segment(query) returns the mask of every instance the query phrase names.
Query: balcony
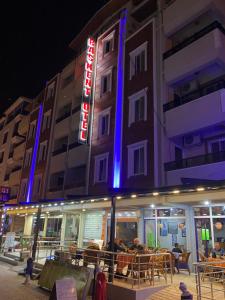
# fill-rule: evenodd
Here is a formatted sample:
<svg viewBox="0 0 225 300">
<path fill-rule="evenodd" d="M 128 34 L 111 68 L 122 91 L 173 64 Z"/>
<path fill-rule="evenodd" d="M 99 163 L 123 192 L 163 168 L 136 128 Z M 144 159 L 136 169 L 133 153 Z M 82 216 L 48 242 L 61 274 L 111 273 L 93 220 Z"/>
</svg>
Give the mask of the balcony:
<svg viewBox="0 0 225 300">
<path fill-rule="evenodd" d="M 177 96 L 175 97 L 174 101 L 169 102 L 163 105 L 163 111 L 165 112 L 170 110 L 174 108 L 190 102 L 197 99 L 210 94 L 221 89 L 225 88 L 225 79 L 221 78 L 222 79 L 217 79 L 209 82 L 203 85 L 197 90 L 191 92 L 186 95 L 181 97 Z"/>
<path fill-rule="evenodd" d="M 63 144 L 61 148 L 57 149 L 52 152 L 52 156 L 55 156 L 59 154 L 63 153 L 67 151 L 67 145 L 65 144 Z"/>
<path fill-rule="evenodd" d="M 87 160 L 88 156 L 88 147 L 86 146 L 82 146 L 80 143 L 79 145 L 83 147 L 76 147 L 69 150 L 68 161 L 68 167 L 71 168 L 78 166 L 82 164 L 85 164 Z"/>
<path fill-rule="evenodd" d="M 167 180 L 167 185 L 177 185 L 181 184 L 181 178 L 189 178 L 209 180 L 221 180 L 225 178 L 224 172 L 225 166 L 225 152 L 219 152 L 217 153 L 211 153 L 199 156 L 192 157 L 184 159 L 179 161 L 175 161 L 169 162 L 164 164 L 164 168 L 166 172 Z"/>
<path fill-rule="evenodd" d="M 196 72 L 200 71 L 209 66 L 215 64 L 219 64 L 223 67 L 225 67 L 225 54 L 224 50 L 225 46 L 225 30 L 219 22 L 214 22 L 199 32 L 190 37 L 175 47 L 164 53 L 165 79 L 170 85 L 174 84 L 178 81 L 186 78 Z"/>
<path fill-rule="evenodd" d="M 62 121 L 67 118 L 71 115 L 71 112 L 67 112 L 65 113 L 61 116 L 56 119 L 56 124 Z"/>
<path fill-rule="evenodd" d="M 155 1 L 149 0 L 139 1 L 135 0 L 137 1 L 133 1 L 133 2 L 136 7 L 132 10 L 131 15 L 136 21 L 141 22 L 153 14 L 157 9 L 157 1 L 153 0 Z"/>
<path fill-rule="evenodd" d="M 208 94 L 197 99 L 191 101 L 185 104 L 178 106 L 173 109 L 167 110 L 165 114 L 167 137 L 172 138 L 184 135 L 195 132 L 199 132 L 205 128 L 209 128 L 224 122 L 225 118 L 225 88 L 216 91 Z M 216 87 L 215 86 L 211 86 L 212 90 Z M 192 98 L 187 97 L 187 101 Z M 211 91 L 209 87 L 209 91 Z"/>
<path fill-rule="evenodd" d="M 193 0 L 178 0 L 176 1 L 168 1 L 172 3 L 164 9 L 163 13 L 164 27 L 164 31 L 166 36 L 170 36 L 180 29 L 200 16 L 209 10 L 214 10 L 214 11 L 225 15 L 225 8 L 221 0 L 197 0 L 199 1 Z"/>
</svg>

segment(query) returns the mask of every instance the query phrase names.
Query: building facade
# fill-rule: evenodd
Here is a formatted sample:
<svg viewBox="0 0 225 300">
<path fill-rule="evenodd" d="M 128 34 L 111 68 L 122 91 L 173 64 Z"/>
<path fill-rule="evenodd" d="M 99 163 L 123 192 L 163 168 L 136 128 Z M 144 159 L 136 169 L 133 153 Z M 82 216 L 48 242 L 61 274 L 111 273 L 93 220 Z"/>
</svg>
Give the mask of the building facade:
<svg viewBox="0 0 225 300">
<path fill-rule="evenodd" d="M 110 229 L 110 199 L 113 189 L 117 189 L 116 235 L 128 242 L 137 236 L 149 247 L 161 247 L 171 249 L 177 241 L 184 249 L 192 252 L 191 261 L 197 260 L 198 250 L 204 251 L 213 247 L 216 240 L 224 244 L 225 222 L 223 187 L 225 177 L 223 172 L 225 136 L 224 123 L 224 81 L 225 77 L 224 37 L 225 5 L 222 0 L 187 1 L 183 0 L 168 1 L 112 0 L 99 10 L 69 45 L 75 50 L 74 59 L 52 80 L 34 102 L 30 116 L 29 132 L 27 138 L 18 201 L 27 203 L 24 212 L 27 221 L 24 232 L 28 236 L 31 232 L 31 220 L 37 205 L 29 206 L 29 202 L 42 201 L 42 237 L 54 238 L 62 243 L 76 240 L 79 246 L 86 246 L 89 240 L 108 242 Z M 202 233 L 205 229 L 209 232 L 209 239 L 204 239 Z M 38 119 L 40 132 L 37 140 Z M 16 214 L 15 208 L 7 213 Z M 220 230 L 216 223 L 221 223 Z M 37 155 L 33 155 L 35 147 Z"/>
</svg>

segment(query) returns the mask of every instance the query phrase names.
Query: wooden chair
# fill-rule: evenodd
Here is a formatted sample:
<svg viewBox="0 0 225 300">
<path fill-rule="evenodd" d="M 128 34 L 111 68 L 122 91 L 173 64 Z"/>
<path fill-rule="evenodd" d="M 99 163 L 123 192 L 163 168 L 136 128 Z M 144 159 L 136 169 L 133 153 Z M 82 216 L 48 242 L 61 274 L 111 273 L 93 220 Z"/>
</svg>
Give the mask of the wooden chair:
<svg viewBox="0 0 225 300">
<path fill-rule="evenodd" d="M 176 266 L 178 270 L 187 270 L 189 273 L 190 276 L 190 270 L 189 265 L 188 263 L 191 252 L 184 252 L 182 253 L 181 253 L 177 263 L 177 266 Z"/>
<path fill-rule="evenodd" d="M 133 262 L 132 263 L 128 268 L 129 268 L 128 272 L 131 274 L 131 278 L 133 278 L 135 284 L 136 281 L 140 278 L 140 279 L 149 280 L 151 286 L 152 281 L 152 277 L 150 271 L 150 261 L 151 257 L 146 255 L 136 255 Z"/>
</svg>

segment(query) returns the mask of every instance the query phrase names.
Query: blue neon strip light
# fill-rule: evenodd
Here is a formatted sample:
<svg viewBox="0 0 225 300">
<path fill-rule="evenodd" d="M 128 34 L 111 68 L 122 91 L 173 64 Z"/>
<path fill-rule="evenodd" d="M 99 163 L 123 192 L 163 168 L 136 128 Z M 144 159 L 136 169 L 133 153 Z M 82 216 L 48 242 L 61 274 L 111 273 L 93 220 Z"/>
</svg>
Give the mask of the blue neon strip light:
<svg viewBox="0 0 225 300">
<path fill-rule="evenodd" d="M 43 112 L 43 106 L 44 105 L 40 104 L 37 126 L 36 130 L 35 141 L 32 157 L 30 172 L 29 177 L 27 193 L 26 201 L 27 203 L 31 202 L 32 193 L 34 177 L 35 169 L 36 165 L 37 155 L 39 143 L 41 127 Z"/>
<path fill-rule="evenodd" d="M 124 10 L 122 18 L 120 19 L 119 38 L 119 47 L 118 58 L 117 81 L 117 95 L 115 123 L 114 149 L 114 162 L 113 173 L 114 171 L 113 178 L 113 188 L 119 188 L 120 186 L 121 163 L 121 158 L 122 136 L 122 131 L 123 109 L 123 91 L 124 69 L 124 42 L 126 35 L 127 10 Z"/>
</svg>

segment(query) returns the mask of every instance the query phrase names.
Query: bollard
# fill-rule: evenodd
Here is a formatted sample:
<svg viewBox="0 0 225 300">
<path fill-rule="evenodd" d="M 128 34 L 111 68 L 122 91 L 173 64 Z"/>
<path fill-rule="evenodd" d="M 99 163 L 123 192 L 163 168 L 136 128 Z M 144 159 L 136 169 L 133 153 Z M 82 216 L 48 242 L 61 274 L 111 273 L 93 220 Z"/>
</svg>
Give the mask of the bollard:
<svg viewBox="0 0 225 300">
<path fill-rule="evenodd" d="M 184 284 L 186 283 L 180 282 L 180 284 L 179 289 L 180 289 L 182 293 L 181 296 L 181 300 L 193 300 L 193 296 L 189 291 L 188 293 L 187 286 Z"/>
</svg>

